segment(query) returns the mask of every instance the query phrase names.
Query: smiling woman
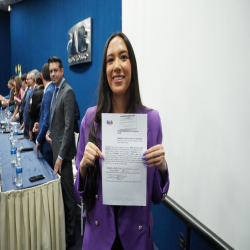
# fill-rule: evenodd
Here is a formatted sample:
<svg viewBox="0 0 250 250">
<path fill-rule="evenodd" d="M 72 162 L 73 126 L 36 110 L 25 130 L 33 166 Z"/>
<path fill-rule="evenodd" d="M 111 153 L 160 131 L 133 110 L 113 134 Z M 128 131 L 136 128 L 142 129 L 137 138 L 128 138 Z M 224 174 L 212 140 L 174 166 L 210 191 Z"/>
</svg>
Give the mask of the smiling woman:
<svg viewBox="0 0 250 250">
<path fill-rule="evenodd" d="M 84 239 L 82 249 L 146 249 L 153 250 L 152 230 L 153 222 L 152 216 L 150 210 L 152 202 L 159 204 L 163 196 L 168 192 L 169 184 L 169 177 L 164 148 L 161 144 L 162 138 L 161 122 L 158 112 L 147 108 L 142 105 L 140 95 L 136 61 L 133 49 L 127 37 L 122 33 L 119 32 L 112 35 L 107 41 L 104 49 L 99 87 L 99 93 L 97 106 L 88 109 L 82 121 L 79 141 L 77 153 L 76 166 L 78 170 L 75 185 L 75 193 L 78 199 L 82 197 L 86 206 L 86 212 L 87 222 L 85 225 Z M 132 113 L 147 114 L 147 120 L 148 133 L 147 142 L 147 149 L 141 157 L 143 163 L 147 169 L 147 181 L 146 206 L 120 206 L 104 205 L 102 199 L 102 160 L 104 160 L 101 143 L 102 137 L 101 126 L 102 122 L 101 113 Z"/>
<path fill-rule="evenodd" d="M 119 110 L 112 110 L 116 113 L 124 113 L 125 111 L 118 108 L 128 106 L 126 103 L 129 99 L 129 88 L 131 80 L 131 65 L 128 52 L 127 47 L 123 39 L 117 36 L 110 42 L 107 52 L 107 61 L 106 72 L 109 86 L 112 92 L 113 109 L 116 108 Z M 123 105 L 119 105 L 120 102 Z"/>
</svg>

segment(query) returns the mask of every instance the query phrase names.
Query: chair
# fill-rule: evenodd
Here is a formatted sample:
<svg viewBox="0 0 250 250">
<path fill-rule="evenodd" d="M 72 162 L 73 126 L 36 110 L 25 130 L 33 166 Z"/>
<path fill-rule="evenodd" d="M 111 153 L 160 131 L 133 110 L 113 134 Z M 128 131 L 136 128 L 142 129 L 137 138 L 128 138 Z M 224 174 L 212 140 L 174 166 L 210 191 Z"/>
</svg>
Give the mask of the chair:
<svg viewBox="0 0 250 250">
<path fill-rule="evenodd" d="M 83 234 L 83 221 L 82 217 L 84 209 L 84 204 L 82 198 L 81 199 L 81 203 L 76 205 L 81 209 L 81 237 Z M 74 157 L 74 159 L 72 161 L 72 165 L 73 175 L 74 183 L 75 183 L 77 171 L 76 166 L 76 157 Z M 75 142 L 76 148 L 77 149 L 79 138 L 79 133 L 75 133 L 74 131 Z"/>
<path fill-rule="evenodd" d="M 73 176 L 74 182 L 75 182 L 77 170 L 76 169 L 76 158 L 75 156 L 73 160 L 72 158 L 72 164 Z M 76 148 L 77 149 L 79 137 L 79 133 L 75 133 L 74 131 L 75 142 Z"/>
</svg>

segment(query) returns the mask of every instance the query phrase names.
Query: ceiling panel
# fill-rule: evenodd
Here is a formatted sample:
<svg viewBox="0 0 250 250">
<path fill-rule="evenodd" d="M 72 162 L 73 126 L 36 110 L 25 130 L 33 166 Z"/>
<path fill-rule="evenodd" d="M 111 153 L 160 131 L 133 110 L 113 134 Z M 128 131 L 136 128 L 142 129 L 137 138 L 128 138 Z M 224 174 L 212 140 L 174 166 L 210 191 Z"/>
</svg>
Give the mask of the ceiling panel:
<svg viewBox="0 0 250 250">
<path fill-rule="evenodd" d="M 8 11 L 8 6 L 11 5 L 15 4 L 19 2 L 21 2 L 24 0 L 0 0 L 0 10 L 7 11 Z"/>
</svg>

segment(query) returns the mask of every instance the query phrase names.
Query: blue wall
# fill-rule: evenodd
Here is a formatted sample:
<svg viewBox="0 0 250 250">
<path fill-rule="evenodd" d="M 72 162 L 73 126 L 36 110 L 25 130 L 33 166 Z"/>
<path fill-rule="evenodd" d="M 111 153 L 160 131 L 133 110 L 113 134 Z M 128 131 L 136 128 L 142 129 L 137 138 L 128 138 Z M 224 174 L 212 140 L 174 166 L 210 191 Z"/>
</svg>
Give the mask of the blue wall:
<svg viewBox="0 0 250 250">
<path fill-rule="evenodd" d="M 14 65 L 21 64 L 23 74 L 35 68 L 40 71 L 44 63 L 52 56 L 57 56 L 61 58 L 64 66 L 65 78 L 75 91 L 77 101 L 78 101 L 81 113 L 81 117 L 83 117 L 87 108 L 96 104 L 96 91 L 98 86 L 103 49 L 107 38 L 113 33 L 117 31 L 121 31 L 121 0 L 107 0 L 103 1 L 93 0 L 83 0 L 79 1 L 65 0 L 26 0 L 12 6 L 11 19 L 11 67 L 14 72 Z M 84 64 L 69 67 L 67 63 L 67 55 L 68 32 L 73 25 L 89 17 L 92 17 L 92 62 Z"/>
<path fill-rule="evenodd" d="M 152 212 L 154 217 L 153 238 L 155 244 L 159 250 L 167 250 L 165 249 L 174 250 L 180 250 L 182 249 L 179 244 L 180 233 L 182 233 L 186 242 L 187 228 L 186 224 L 182 221 L 172 212 L 164 205 L 160 204 L 161 205 L 152 205 Z M 205 242 L 195 233 L 191 230 L 190 241 L 190 250 L 212 250 L 212 248 Z M 170 189 L 171 187 L 171 181 L 170 183 Z M 171 172 L 170 177 L 171 179 Z"/>
<path fill-rule="evenodd" d="M 154 217 L 153 238 L 155 244 L 159 250 L 166 249 L 174 250 L 178 250 L 181 249 L 179 245 L 179 243 L 180 231 L 185 237 L 186 235 L 186 225 L 166 207 L 162 204 L 158 205 L 153 205 L 152 203 L 152 209 L 151 209 Z"/>
<path fill-rule="evenodd" d="M 5 11 L 0 11 L 0 94 L 5 96 L 5 95 L 9 94 L 9 90 L 7 87 L 7 83 L 11 75 L 11 57 L 10 36 L 10 13 Z"/>
</svg>

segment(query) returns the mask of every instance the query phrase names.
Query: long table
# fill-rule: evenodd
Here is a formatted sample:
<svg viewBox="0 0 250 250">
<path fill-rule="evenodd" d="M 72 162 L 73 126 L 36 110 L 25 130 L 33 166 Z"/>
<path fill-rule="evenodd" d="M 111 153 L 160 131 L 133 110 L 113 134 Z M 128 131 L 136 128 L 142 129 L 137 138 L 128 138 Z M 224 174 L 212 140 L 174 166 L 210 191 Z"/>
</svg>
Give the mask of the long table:
<svg viewBox="0 0 250 250">
<path fill-rule="evenodd" d="M 65 223 L 62 193 L 59 175 L 54 175 L 52 169 L 44 159 L 41 154 L 37 158 L 36 150 L 20 153 L 23 167 L 23 186 L 18 189 L 12 179 L 12 173 L 14 170 L 10 163 L 10 149 L 9 134 L 0 134 L 0 146 L 2 169 L 2 179 L 3 183 L 0 194 L 0 250 L 15 249 L 22 249 L 29 250 L 37 249 L 52 250 L 56 249 L 60 250 L 65 249 Z M 33 176 L 43 174 L 46 179 L 31 183 L 28 178 Z M 34 143 L 26 139 L 18 140 L 24 147 L 35 147 Z"/>
</svg>

